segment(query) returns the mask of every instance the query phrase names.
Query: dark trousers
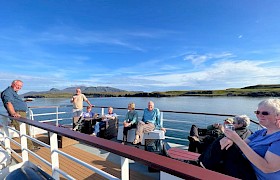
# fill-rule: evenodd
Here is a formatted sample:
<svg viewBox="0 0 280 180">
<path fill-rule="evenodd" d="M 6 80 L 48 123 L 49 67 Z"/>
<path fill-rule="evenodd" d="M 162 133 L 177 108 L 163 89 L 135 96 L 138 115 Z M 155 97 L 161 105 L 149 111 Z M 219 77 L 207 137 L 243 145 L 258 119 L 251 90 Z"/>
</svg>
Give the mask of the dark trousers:
<svg viewBox="0 0 280 180">
<path fill-rule="evenodd" d="M 205 150 L 217 137 L 209 135 L 206 135 L 207 129 L 200 129 L 201 134 L 200 132 L 199 134 L 199 129 L 196 125 L 192 125 L 190 132 L 190 136 L 196 136 L 199 140 L 200 141 L 194 140 L 195 139 L 189 137 L 189 144 L 188 151 L 199 153 L 202 154 Z"/>
<path fill-rule="evenodd" d="M 19 122 L 16 120 L 12 120 L 11 123 L 15 128 L 16 130 L 20 131 Z M 27 137 L 27 141 L 28 149 L 31 149 L 31 151 L 34 147 L 33 142 L 29 139 Z M 26 112 L 20 111 L 16 111 L 17 113 L 21 115 L 22 118 L 26 118 Z M 26 134 L 29 135 L 30 135 L 29 128 L 28 124 L 26 127 Z"/>
<path fill-rule="evenodd" d="M 135 128 L 136 128 L 136 124 L 132 124 L 131 126 L 125 127 L 123 129 L 123 135 L 126 136 L 127 136 L 128 132 L 128 130 Z"/>
<path fill-rule="evenodd" d="M 252 180 L 256 179 L 256 177 L 254 169 L 253 169 L 251 164 L 247 158 L 243 156 L 242 152 L 241 151 L 236 145 L 232 145 L 228 150 L 221 150 L 220 142 L 219 142 L 221 138 L 218 138 L 211 144 L 199 158 L 199 161 L 208 169 L 232 176 L 241 179 L 248 180 Z"/>
</svg>

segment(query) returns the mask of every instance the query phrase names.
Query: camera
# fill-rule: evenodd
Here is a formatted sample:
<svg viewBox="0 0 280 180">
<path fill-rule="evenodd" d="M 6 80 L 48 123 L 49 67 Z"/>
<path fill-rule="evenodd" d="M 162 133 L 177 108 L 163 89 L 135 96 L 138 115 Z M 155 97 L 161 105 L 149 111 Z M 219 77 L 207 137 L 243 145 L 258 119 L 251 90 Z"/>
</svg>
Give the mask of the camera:
<svg viewBox="0 0 280 180">
<path fill-rule="evenodd" d="M 225 124 L 225 128 L 228 129 L 232 130 L 233 132 L 235 129 L 235 128 L 233 124 Z"/>
</svg>

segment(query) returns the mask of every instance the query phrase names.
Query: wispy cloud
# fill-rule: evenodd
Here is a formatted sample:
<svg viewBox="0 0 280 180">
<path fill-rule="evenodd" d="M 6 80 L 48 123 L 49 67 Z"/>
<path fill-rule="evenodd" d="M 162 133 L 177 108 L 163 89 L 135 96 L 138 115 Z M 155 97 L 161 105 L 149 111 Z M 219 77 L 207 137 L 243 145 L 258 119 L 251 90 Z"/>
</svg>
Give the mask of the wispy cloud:
<svg viewBox="0 0 280 180">
<path fill-rule="evenodd" d="M 193 72 L 165 74 L 156 75 L 156 74 L 150 75 L 152 74 L 147 75 L 147 74 L 131 76 L 122 81 L 121 85 L 123 88 L 125 84 L 131 88 L 135 85 L 136 86 L 143 85 L 147 90 L 150 87 L 167 90 L 174 89 L 177 87 L 188 89 L 223 89 L 231 87 L 243 87 L 248 85 L 263 84 L 271 84 L 279 82 L 275 77 L 280 76 L 279 67 L 266 67 L 267 61 L 259 61 L 241 60 L 239 61 L 226 61 L 218 62 L 213 64 L 209 67 L 199 71 Z"/>
<path fill-rule="evenodd" d="M 228 58 L 232 57 L 232 54 L 228 52 L 224 52 L 219 54 L 214 54 L 208 53 L 210 54 L 201 54 L 193 53 L 185 55 L 184 60 L 189 61 L 191 61 L 193 65 L 198 66 L 204 63 L 209 60 L 217 59 L 221 59 Z"/>
</svg>

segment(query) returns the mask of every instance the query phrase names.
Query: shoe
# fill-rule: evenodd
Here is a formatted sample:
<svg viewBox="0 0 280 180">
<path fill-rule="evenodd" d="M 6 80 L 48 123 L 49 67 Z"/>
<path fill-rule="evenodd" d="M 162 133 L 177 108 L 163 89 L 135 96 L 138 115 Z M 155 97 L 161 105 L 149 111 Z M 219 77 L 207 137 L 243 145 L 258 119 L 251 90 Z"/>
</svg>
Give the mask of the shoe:
<svg viewBox="0 0 280 180">
<path fill-rule="evenodd" d="M 126 145 L 126 142 L 124 141 L 122 141 L 121 144 Z"/>
<path fill-rule="evenodd" d="M 197 166 L 201 166 L 200 165 L 199 163 L 201 163 L 197 160 L 184 160 L 183 162 Z"/>
<path fill-rule="evenodd" d="M 200 163 L 199 161 L 199 165 L 203 168 L 206 169 L 206 168 L 201 161 Z"/>
<path fill-rule="evenodd" d="M 123 142 L 126 142 L 127 140 L 127 136 L 124 135 L 123 138 Z"/>
<path fill-rule="evenodd" d="M 97 136 L 95 135 L 97 134 L 94 133 L 90 134 L 90 136 Z"/>
<path fill-rule="evenodd" d="M 40 148 L 41 147 L 35 146 L 30 150 L 33 152 L 37 152 Z"/>
<path fill-rule="evenodd" d="M 136 135 L 135 139 L 132 144 L 135 145 L 137 145 L 139 142 L 139 135 Z"/>
</svg>

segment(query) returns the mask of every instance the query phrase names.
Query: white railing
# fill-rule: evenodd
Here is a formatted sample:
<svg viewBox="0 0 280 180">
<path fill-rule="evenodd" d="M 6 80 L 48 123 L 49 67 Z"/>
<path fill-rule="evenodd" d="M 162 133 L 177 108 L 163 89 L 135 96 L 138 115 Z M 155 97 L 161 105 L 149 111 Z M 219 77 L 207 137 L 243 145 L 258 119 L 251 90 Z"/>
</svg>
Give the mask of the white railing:
<svg viewBox="0 0 280 180">
<path fill-rule="evenodd" d="M 166 114 L 179 115 L 177 114 L 184 115 L 189 115 L 193 116 L 202 117 L 197 119 L 204 119 L 205 127 L 210 124 L 211 124 L 220 120 L 222 121 L 225 117 L 231 117 L 235 115 L 227 114 L 213 114 L 209 113 L 189 112 L 185 112 L 169 111 L 161 110 L 161 121 L 164 125 L 167 131 L 167 134 L 165 134 L 166 141 L 173 140 L 176 142 L 183 142 L 185 145 L 188 141 L 187 137 L 189 133 L 187 129 L 190 129 L 191 125 L 197 123 L 192 121 L 188 120 L 182 119 L 183 117 L 180 117 L 182 120 L 177 120 L 169 118 L 164 118 Z M 70 120 L 67 124 L 72 124 L 72 105 L 66 105 L 64 106 L 37 106 L 29 107 L 29 119 L 34 120 L 42 122 L 54 122 L 58 126 L 61 121 Z M 125 108 L 114 107 L 114 109 L 120 110 L 121 114 L 118 113 L 119 119 L 124 118 L 127 111 L 127 109 Z M 55 108 L 55 112 L 41 113 L 34 113 L 33 110 L 36 109 L 52 109 Z M 38 134 L 45 133 L 35 128 L 30 130 L 32 136 Z M 168 126 L 168 123 L 172 124 L 177 123 L 179 127 L 190 127 L 188 128 L 180 129 Z M 96 106 L 93 108 L 99 108 L 101 113 L 99 114 L 104 115 L 105 107 Z M 51 116 L 49 115 L 53 115 L 51 119 L 44 119 L 39 120 L 38 117 Z M 69 108 L 68 111 L 59 111 L 60 107 L 66 108 L 65 107 Z M 255 129 L 250 129 L 254 131 L 260 128 L 260 126 L 256 126 Z M 214 117 L 215 121 L 211 121 L 208 117 Z M 182 133 L 181 137 L 177 137 L 178 133 Z M 250 120 L 256 124 L 258 123 L 252 120 Z M 136 109 L 139 111 L 144 109 Z M 61 115 L 65 115 L 64 117 L 60 117 Z M 141 116 L 138 117 L 141 119 Z"/>
<path fill-rule="evenodd" d="M 206 179 L 210 177 L 214 179 L 233 179 L 231 177 L 201 168 L 197 167 L 172 159 L 139 149 L 114 142 L 91 136 L 81 133 L 75 132 L 66 128 L 62 128 L 22 118 L 13 118 L 19 122 L 20 126 L 20 131 L 14 131 L 19 133 L 21 144 L 20 145 L 22 152 L 22 161 L 26 163 L 29 159 L 28 154 L 33 155 L 52 168 L 52 177 L 55 179 L 59 179 L 60 174 L 61 175 L 68 179 L 74 179 L 70 175 L 59 168 L 59 162 L 58 153 L 88 168 L 104 177 L 108 179 L 119 179 L 111 175 L 73 157 L 58 150 L 57 136 L 58 132 L 62 136 L 68 137 L 98 148 L 115 154 L 121 156 L 121 179 L 125 180 L 129 180 L 129 160 L 133 160 L 143 164 L 148 165 L 157 169 L 164 173 L 172 174 L 174 178 L 179 177 L 185 179 Z M 50 132 L 50 145 L 45 144 L 25 134 L 26 130 L 26 122 L 29 125 L 44 129 Z M 37 143 L 50 149 L 51 155 L 51 164 L 31 151 L 27 147 L 27 138 Z M 7 124 L 3 124 L 3 132 L 5 148 L 11 151 L 10 144 L 13 141 L 9 135 Z M 6 115 L 0 114 L 0 116 L 8 118 L 12 118 L 12 117 Z"/>
<path fill-rule="evenodd" d="M 58 154 L 60 154 L 73 161 L 87 168 L 108 179 L 120 179 L 112 175 L 93 166 L 78 159 L 59 150 L 58 149 L 57 133 L 50 132 L 50 145 L 49 145 L 30 136 L 26 134 L 26 124 L 21 122 L 19 122 L 20 131 L 16 130 L 15 129 L 10 127 L 5 123 L 6 124 L 1 124 L 2 130 L 1 134 L 3 138 L 2 139 L 3 141 L 1 142 L 10 155 L 13 153 L 23 161 L 21 162 L 27 162 L 29 159 L 29 154 L 35 157 L 41 161 L 45 164 L 52 168 L 52 177 L 55 179 L 59 179 L 59 175 L 61 175 L 68 179 L 75 179 L 64 171 L 60 169 L 59 168 L 59 158 Z M 51 163 L 46 160 L 29 149 L 28 150 L 27 143 L 27 139 L 29 139 L 34 142 L 35 142 L 40 145 L 49 149 L 50 149 L 51 159 Z M 20 143 L 19 143 L 11 138 L 9 134 L 9 130 L 14 132 L 18 134 L 20 138 Z M 17 152 L 12 149 L 10 144 L 11 142 L 20 147 L 22 152 L 22 155 L 18 154 Z M 0 173 L 0 179 L 3 179 L 6 175 Z"/>
</svg>

